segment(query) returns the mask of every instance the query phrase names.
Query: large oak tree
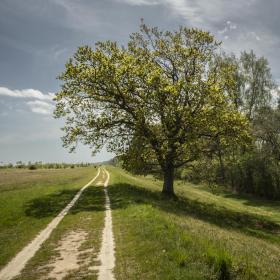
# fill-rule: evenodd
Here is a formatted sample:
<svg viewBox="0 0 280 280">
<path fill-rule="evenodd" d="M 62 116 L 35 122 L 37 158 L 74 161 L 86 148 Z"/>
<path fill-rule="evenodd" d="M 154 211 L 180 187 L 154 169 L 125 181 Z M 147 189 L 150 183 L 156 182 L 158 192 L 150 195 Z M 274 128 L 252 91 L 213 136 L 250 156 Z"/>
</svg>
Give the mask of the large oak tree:
<svg viewBox="0 0 280 280">
<path fill-rule="evenodd" d="M 118 154 L 128 153 L 135 143 L 139 144 L 138 153 L 130 153 L 131 156 L 139 154 L 150 159 L 151 163 L 159 165 L 164 177 L 163 193 L 173 195 L 174 170 L 197 158 L 201 152 L 206 151 L 208 141 L 216 137 L 224 143 L 234 141 L 238 142 L 246 140 L 247 134 L 247 123 L 244 117 L 238 112 L 233 104 L 231 94 L 235 81 L 233 77 L 236 69 L 234 65 L 219 59 L 220 43 L 208 32 L 196 29 L 181 28 L 175 32 L 161 31 L 156 28 L 150 28 L 142 24 L 139 32 L 132 34 L 126 47 L 121 47 L 115 42 L 108 41 L 96 43 L 94 48 L 87 46 L 80 47 L 66 65 L 66 70 L 59 76 L 63 83 L 60 91 L 56 96 L 56 105 L 55 116 L 66 118 L 63 140 L 65 146 L 74 149 L 78 141 L 91 146 L 94 152 L 98 151 L 105 145 L 110 150 Z"/>
</svg>

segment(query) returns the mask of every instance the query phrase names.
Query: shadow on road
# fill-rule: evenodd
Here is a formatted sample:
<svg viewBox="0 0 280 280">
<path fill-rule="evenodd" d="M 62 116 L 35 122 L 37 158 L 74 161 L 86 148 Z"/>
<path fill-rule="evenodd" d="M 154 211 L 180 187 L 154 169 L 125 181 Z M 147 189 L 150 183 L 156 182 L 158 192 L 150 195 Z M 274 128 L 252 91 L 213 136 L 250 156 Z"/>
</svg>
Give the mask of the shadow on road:
<svg viewBox="0 0 280 280">
<path fill-rule="evenodd" d="M 78 190 L 65 190 L 52 194 L 43 196 L 29 201 L 25 206 L 25 215 L 30 216 L 37 218 L 51 217 L 55 217 L 73 198 L 77 194 Z M 68 214 L 75 214 L 82 211 L 104 211 L 105 198 L 103 189 L 100 187 L 89 187 L 84 191 L 79 199 L 76 203 L 71 209 Z"/>
</svg>

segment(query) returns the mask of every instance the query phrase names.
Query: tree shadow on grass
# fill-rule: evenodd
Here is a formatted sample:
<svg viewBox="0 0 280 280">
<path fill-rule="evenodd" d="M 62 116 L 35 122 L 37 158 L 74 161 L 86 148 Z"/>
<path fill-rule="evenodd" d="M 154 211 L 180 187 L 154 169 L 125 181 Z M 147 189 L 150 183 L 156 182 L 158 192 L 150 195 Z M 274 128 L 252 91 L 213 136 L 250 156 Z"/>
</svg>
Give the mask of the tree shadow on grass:
<svg viewBox="0 0 280 280">
<path fill-rule="evenodd" d="M 225 188 L 214 192 L 216 196 L 238 200 L 243 204 L 248 206 L 259 207 L 264 207 L 266 210 L 271 211 L 280 211 L 280 201 L 268 199 L 269 198 L 262 197 L 247 193 L 236 193 Z M 213 191 L 206 186 L 199 186 L 199 190 L 200 189 L 206 192 L 213 194 Z"/>
<path fill-rule="evenodd" d="M 53 217 L 59 214 L 73 198 L 77 194 L 78 190 L 63 190 L 53 194 L 43 196 L 29 201 L 25 206 L 25 214 L 36 218 Z M 79 199 L 69 212 L 69 214 L 75 214 L 84 211 L 104 211 L 105 207 L 104 205 L 105 203 L 104 190 L 100 187 L 90 187 L 82 193 Z"/>
<path fill-rule="evenodd" d="M 182 216 L 190 216 L 216 225 L 223 228 L 238 230 L 250 235 L 273 241 L 280 241 L 280 225 L 261 216 L 247 213 L 243 213 L 213 204 L 206 203 L 195 200 L 188 199 L 184 197 L 179 197 L 175 199 L 170 199 L 165 197 L 158 191 L 151 191 L 134 185 L 124 184 L 116 184 L 109 187 L 109 192 L 112 204 L 112 209 L 123 208 L 129 207 L 128 205 L 137 203 L 144 204 L 149 204 L 167 212 Z"/>
<path fill-rule="evenodd" d="M 247 194 L 237 194 L 228 192 L 223 195 L 222 196 L 226 198 L 232 198 L 237 200 L 239 199 L 243 200 L 242 202 L 244 205 L 256 207 L 264 207 L 266 210 L 271 211 L 280 211 L 280 201 L 274 200 L 270 200 L 265 198 L 257 197 L 253 196 L 255 195 Z"/>
<path fill-rule="evenodd" d="M 261 216 L 247 213 L 243 213 L 212 204 L 190 199 L 183 197 L 179 197 L 175 199 L 170 199 L 165 197 L 158 191 L 152 191 L 139 186 L 126 184 L 116 184 L 108 186 L 112 209 L 125 208 L 132 204 L 148 204 L 167 212 L 182 216 L 190 216 L 216 225 L 223 228 L 239 230 L 247 234 L 273 241 L 280 242 L 280 225 L 269 220 Z M 34 199 L 30 201 L 26 204 L 25 215 L 38 218 L 54 217 L 70 202 L 77 192 L 77 190 L 63 190 L 63 191 Z M 105 199 L 104 192 L 102 187 L 90 187 L 83 192 L 79 199 L 69 212 L 69 214 L 76 214 L 85 211 L 105 211 Z"/>
</svg>

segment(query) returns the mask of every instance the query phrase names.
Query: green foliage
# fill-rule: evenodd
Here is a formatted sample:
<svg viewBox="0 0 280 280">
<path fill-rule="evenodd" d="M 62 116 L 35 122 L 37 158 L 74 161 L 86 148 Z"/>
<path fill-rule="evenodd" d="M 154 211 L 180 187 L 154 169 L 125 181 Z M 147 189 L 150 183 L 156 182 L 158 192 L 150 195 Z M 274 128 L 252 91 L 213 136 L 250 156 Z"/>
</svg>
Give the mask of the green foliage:
<svg viewBox="0 0 280 280">
<path fill-rule="evenodd" d="M 280 166 L 273 158 L 269 158 L 265 153 L 256 150 L 238 156 L 234 161 L 230 157 L 224 156 L 224 168 L 225 174 L 224 179 L 221 183 L 220 175 L 220 166 L 217 160 L 206 161 L 202 159 L 194 164 L 192 169 L 180 173 L 180 177 L 187 180 L 197 183 L 202 182 L 206 182 L 209 187 L 214 193 L 219 190 L 218 184 L 223 184 L 238 192 L 245 193 L 250 193 L 255 195 L 272 199 L 280 199 L 280 180 L 279 176 L 280 172 Z"/>
<path fill-rule="evenodd" d="M 14 167 L 12 164 L 8 164 L 0 165 L 0 169 L 6 169 L 16 167 L 14 168 L 23 169 L 35 170 L 38 169 L 63 169 L 67 168 L 84 167 L 88 167 L 94 165 L 91 163 L 82 163 L 84 162 L 72 164 L 73 163 L 48 163 L 36 162 L 32 163 L 30 160 L 27 164 L 21 161 L 18 161 Z"/>
<path fill-rule="evenodd" d="M 257 58 L 257 57 L 252 50 L 249 52 L 243 52 L 241 53 L 239 65 L 240 69 L 240 95 L 242 102 L 242 109 L 250 120 L 254 117 L 255 113 L 260 109 L 270 104 L 272 97 L 271 91 L 276 88 L 276 84 L 274 83 L 267 59 L 263 57 Z"/>
<path fill-rule="evenodd" d="M 280 170 L 279 166 L 280 152 L 280 111 L 272 101 L 272 92 L 277 93 L 276 85 L 272 78 L 268 62 L 264 57 L 258 58 L 252 51 L 248 53 L 244 51 L 238 59 L 234 56 L 228 56 L 224 55 L 219 58 L 220 63 L 235 65 L 235 72 L 234 76 L 235 82 L 235 86 L 229 91 L 232 101 L 236 108 L 246 116 L 250 123 L 250 134 L 253 140 L 251 144 L 244 147 L 242 143 L 232 142 L 226 144 L 220 136 L 212 140 L 209 145 L 210 149 L 209 153 L 201 156 L 197 161 L 192 164 L 192 168 L 183 174 L 184 178 L 197 182 L 204 181 L 215 188 L 217 184 L 227 185 L 236 191 L 249 193 L 269 198 L 280 198 Z"/>
<path fill-rule="evenodd" d="M 36 170 L 37 169 L 36 165 L 30 164 L 32 165 L 29 165 L 28 169 L 31 170 Z"/>
<path fill-rule="evenodd" d="M 91 146 L 94 152 L 98 151 L 106 144 L 108 149 L 120 155 L 127 153 L 126 159 L 157 165 L 164 174 L 166 191 L 173 193 L 173 178 L 175 169 L 197 158 L 203 151 L 207 150 L 210 140 L 219 136 L 221 143 L 227 144 L 235 142 L 244 143 L 248 141 L 247 122 L 243 115 L 238 112 L 234 105 L 230 94 L 235 85 L 234 75 L 237 67 L 229 62 L 225 63 L 219 57 L 220 43 L 208 32 L 199 29 L 182 27 L 175 32 L 161 31 L 157 28 L 150 28 L 142 24 L 139 32 L 132 34 L 126 47 L 119 47 L 115 41 L 97 42 L 94 49 L 88 46 L 80 47 L 66 65 L 66 69 L 59 77 L 63 82 L 61 90 L 56 96 L 56 104 L 55 117 L 66 119 L 63 141 L 64 146 L 74 149 L 78 141 Z M 137 151 L 131 146 L 141 142 Z"/>
</svg>

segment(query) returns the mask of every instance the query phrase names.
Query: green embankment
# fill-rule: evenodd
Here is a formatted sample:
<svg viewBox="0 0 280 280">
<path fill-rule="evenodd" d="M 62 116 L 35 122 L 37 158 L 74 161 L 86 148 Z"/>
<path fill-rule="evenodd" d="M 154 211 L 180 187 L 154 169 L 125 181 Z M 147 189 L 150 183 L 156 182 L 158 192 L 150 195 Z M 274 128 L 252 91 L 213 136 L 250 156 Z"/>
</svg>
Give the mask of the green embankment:
<svg viewBox="0 0 280 280">
<path fill-rule="evenodd" d="M 115 273 L 118 279 L 236 279 L 280 279 L 280 219 L 279 204 L 253 199 L 243 198 L 233 194 L 227 193 L 214 194 L 205 187 L 177 182 L 176 189 L 178 196 L 177 200 L 169 200 L 161 196 L 160 191 L 162 183 L 151 178 L 135 177 L 119 169 L 110 167 L 111 181 L 109 192 L 112 201 L 114 230 L 116 246 L 116 266 Z"/>
</svg>

